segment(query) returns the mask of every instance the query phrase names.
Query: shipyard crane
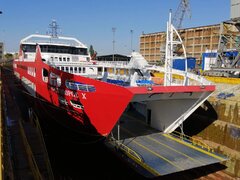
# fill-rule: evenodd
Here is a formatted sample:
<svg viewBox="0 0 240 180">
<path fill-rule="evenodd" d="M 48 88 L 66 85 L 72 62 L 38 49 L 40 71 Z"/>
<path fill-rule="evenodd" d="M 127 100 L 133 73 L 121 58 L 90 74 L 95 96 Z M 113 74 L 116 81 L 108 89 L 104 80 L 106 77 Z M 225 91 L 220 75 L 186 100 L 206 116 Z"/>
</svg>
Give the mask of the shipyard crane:
<svg viewBox="0 0 240 180">
<path fill-rule="evenodd" d="M 176 11 L 175 12 L 173 19 L 173 25 L 174 25 L 176 29 L 180 29 L 182 27 L 182 23 L 185 15 L 188 15 L 190 18 L 191 14 L 190 9 L 189 0 L 181 0 Z"/>
<path fill-rule="evenodd" d="M 213 61 L 210 67 L 210 70 L 205 71 L 203 74 L 209 76 L 233 77 L 240 77 L 240 46 L 239 42 L 240 32 L 240 20 L 239 22 L 235 20 L 231 19 L 220 24 L 219 36 L 219 40 L 216 59 L 217 60 Z M 230 50 L 229 48 L 230 42 L 234 43 L 233 44 Z"/>
</svg>

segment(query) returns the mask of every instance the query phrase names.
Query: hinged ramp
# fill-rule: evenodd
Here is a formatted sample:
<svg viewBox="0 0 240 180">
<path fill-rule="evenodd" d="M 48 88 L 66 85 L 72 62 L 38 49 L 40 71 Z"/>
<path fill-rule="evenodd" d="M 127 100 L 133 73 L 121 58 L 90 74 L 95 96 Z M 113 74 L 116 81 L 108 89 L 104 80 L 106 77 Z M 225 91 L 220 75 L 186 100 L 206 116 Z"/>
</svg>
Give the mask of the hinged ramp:
<svg viewBox="0 0 240 180">
<path fill-rule="evenodd" d="M 227 158 L 214 152 L 208 147 L 199 146 L 196 142 L 184 140 L 179 138 L 172 134 L 157 133 L 153 133 L 148 135 L 133 137 L 118 141 L 110 141 L 106 144 L 111 147 L 118 147 L 112 149 L 115 149 L 118 155 L 124 156 L 128 161 L 136 167 L 136 170 L 142 174 L 147 177 L 153 177 L 165 175 L 194 168 L 208 165 L 228 160 Z"/>
</svg>

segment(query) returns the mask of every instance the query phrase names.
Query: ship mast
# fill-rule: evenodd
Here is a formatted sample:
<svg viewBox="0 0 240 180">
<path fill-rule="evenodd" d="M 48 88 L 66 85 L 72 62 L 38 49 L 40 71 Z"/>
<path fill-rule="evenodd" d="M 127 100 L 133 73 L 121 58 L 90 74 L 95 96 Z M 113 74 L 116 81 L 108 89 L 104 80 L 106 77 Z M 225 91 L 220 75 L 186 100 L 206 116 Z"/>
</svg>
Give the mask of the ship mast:
<svg viewBox="0 0 240 180">
<path fill-rule="evenodd" d="M 58 32 L 59 26 L 56 21 L 57 20 L 52 20 L 52 21 L 49 25 L 50 30 L 50 34 L 52 38 L 58 38 Z"/>
<path fill-rule="evenodd" d="M 188 84 L 187 71 L 187 60 L 185 46 L 184 48 L 183 42 L 179 34 L 175 28 L 172 24 L 172 19 L 171 12 L 170 10 L 169 16 L 169 20 L 167 23 L 166 41 L 165 56 L 165 69 L 164 82 L 164 86 L 171 86 L 172 82 L 172 74 L 173 60 L 177 58 L 181 58 L 181 59 L 185 60 L 185 73 L 184 80 L 183 84 L 186 85 Z M 183 51 L 183 57 L 178 57 L 174 56 L 174 47 L 179 44 L 182 45 Z M 176 39 L 174 38 L 175 36 L 176 38 Z"/>
</svg>

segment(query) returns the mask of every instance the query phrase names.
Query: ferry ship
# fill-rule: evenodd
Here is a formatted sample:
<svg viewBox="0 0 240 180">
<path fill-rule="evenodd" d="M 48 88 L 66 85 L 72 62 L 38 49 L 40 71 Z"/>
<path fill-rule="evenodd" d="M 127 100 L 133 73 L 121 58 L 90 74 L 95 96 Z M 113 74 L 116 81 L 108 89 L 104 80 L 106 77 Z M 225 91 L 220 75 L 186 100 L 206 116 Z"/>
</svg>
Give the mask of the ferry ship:
<svg viewBox="0 0 240 180">
<path fill-rule="evenodd" d="M 59 117 L 64 116 L 64 120 L 55 119 L 73 131 L 84 131 L 99 135 L 102 137 L 107 137 L 116 125 L 126 110 L 133 109 L 143 116 L 146 124 L 160 132 L 166 133 L 170 133 L 182 124 L 211 94 L 215 90 L 215 86 L 200 76 L 186 71 L 180 71 L 172 68 L 172 63 L 175 57 L 173 53 L 173 49 L 174 45 L 183 43 L 175 28 L 169 23 L 167 33 L 166 48 L 165 67 L 150 65 L 139 52 L 132 52 L 130 62 L 122 62 L 116 61 L 106 62 L 94 60 L 90 57 L 87 46 L 75 38 L 70 37 L 58 36 L 57 34 L 45 35 L 34 34 L 22 39 L 20 44 L 19 57 L 13 61 L 14 74 L 21 82 L 25 90 L 38 101 L 44 102 L 50 105 L 54 111 L 54 116 Z M 163 78 L 159 77 L 154 77 L 153 72 L 158 72 L 163 74 Z M 178 40 L 173 40 L 173 34 L 176 34 Z M 185 50 L 183 59 L 187 60 Z M 174 74 L 179 76 L 182 78 L 175 78 Z"/>
</svg>

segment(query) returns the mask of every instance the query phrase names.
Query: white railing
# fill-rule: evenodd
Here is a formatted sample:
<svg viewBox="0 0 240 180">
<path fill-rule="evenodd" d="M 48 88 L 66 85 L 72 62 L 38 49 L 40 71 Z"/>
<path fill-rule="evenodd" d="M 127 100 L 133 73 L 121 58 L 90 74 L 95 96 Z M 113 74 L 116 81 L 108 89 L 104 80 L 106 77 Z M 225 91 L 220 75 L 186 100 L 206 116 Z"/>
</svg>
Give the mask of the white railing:
<svg viewBox="0 0 240 180">
<path fill-rule="evenodd" d="M 172 69 L 172 72 L 170 73 L 174 74 L 179 75 L 184 77 L 185 75 L 188 79 L 189 77 L 189 80 L 194 80 L 194 81 L 198 82 L 199 85 L 211 85 L 211 82 L 207 80 L 203 77 L 199 75 L 194 74 L 192 73 L 179 70 L 175 69 Z M 153 67 L 148 67 L 145 69 L 152 71 L 156 71 L 160 72 L 165 73 L 165 71 L 164 67 L 156 66 L 151 66 Z M 190 85 L 188 80 L 188 84 L 186 85 Z"/>
<path fill-rule="evenodd" d="M 127 67 L 129 62 L 125 61 L 97 61 L 97 64 L 100 65 L 110 67 L 117 67 L 126 68 Z"/>
</svg>

